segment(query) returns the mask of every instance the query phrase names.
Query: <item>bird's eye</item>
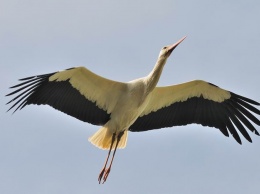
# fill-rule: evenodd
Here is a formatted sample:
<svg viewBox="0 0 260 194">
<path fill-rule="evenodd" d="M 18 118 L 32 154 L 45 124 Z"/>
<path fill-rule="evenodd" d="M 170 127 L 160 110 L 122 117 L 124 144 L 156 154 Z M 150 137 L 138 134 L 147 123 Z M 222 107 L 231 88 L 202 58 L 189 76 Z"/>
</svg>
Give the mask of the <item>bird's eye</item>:
<svg viewBox="0 0 260 194">
<path fill-rule="evenodd" d="M 167 46 L 163 47 L 164 51 L 167 47 L 165 47 Z"/>
</svg>

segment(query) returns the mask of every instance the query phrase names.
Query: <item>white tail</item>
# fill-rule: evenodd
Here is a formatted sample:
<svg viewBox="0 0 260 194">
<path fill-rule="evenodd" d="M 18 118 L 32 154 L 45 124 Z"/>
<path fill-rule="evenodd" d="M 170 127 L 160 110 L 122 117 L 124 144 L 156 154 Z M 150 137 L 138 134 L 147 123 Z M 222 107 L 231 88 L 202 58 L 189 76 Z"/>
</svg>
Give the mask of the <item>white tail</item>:
<svg viewBox="0 0 260 194">
<path fill-rule="evenodd" d="M 112 139 L 112 135 L 114 134 L 110 132 L 107 127 L 103 126 L 93 135 L 88 139 L 92 144 L 101 149 L 109 149 L 111 145 Z M 121 138 L 120 142 L 119 143 L 117 148 L 121 148 L 121 149 L 125 148 L 127 141 L 128 131 L 126 130 Z M 116 138 L 115 141 L 112 149 L 114 149 L 116 144 Z"/>
</svg>

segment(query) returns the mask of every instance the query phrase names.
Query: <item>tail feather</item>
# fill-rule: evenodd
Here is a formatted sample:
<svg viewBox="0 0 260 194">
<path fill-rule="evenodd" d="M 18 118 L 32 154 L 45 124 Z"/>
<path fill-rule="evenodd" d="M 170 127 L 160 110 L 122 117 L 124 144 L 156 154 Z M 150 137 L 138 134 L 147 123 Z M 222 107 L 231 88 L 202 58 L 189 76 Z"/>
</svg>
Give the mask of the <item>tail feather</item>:
<svg viewBox="0 0 260 194">
<path fill-rule="evenodd" d="M 105 150 L 110 148 L 112 140 L 113 133 L 110 132 L 106 126 L 103 126 L 93 135 L 88 139 L 92 144 L 101 149 L 105 149 Z M 125 148 L 127 141 L 128 131 L 126 130 L 121 138 L 117 148 L 121 149 Z M 115 142 L 112 149 L 114 149 L 116 144 L 116 140 Z"/>
</svg>

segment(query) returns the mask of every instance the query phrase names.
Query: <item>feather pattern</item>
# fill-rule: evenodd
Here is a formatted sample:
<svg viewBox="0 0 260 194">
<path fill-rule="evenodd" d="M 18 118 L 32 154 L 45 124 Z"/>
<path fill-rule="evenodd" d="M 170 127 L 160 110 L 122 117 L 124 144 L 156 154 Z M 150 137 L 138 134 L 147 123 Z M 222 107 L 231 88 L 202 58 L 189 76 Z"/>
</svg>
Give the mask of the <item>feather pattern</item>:
<svg viewBox="0 0 260 194">
<path fill-rule="evenodd" d="M 6 104 L 14 103 L 9 109 L 8 111 L 15 108 L 14 112 L 25 107 L 27 105 L 33 104 L 42 105 L 46 104 L 52 106 L 52 107 L 78 119 L 82 121 L 97 125 L 104 125 L 110 118 L 109 110 L 113 110 L 113 100 L 109 101 L 112 97 L 116 102 L 117 96 L 121 90 L 117 88 L 123 88 L 123 83 L 117 82 L 103 78 L 91 72 L 83 67 L 73 68 L 64 71 L 41 75 L 28 77 L 19 80 L 23 82 L 11 87 L 17 89 L 6 96 L 17 95 Z M 113 91 L 115 87 L 118 92 Z M 97 83 L 100 87 L 96 87 Z M 105 86 L 106 90 L 102 90 Z M 82 75 L 78 77 L 79 73 Z M 104 98 L 98 98 L 98 96 L 102 97 Z M 107 85 L 111 85 L 108 88 Z"/>
<path fill-rule="evenodd" d="M 260 111 L 251 105 L 260 105 L 259 103 L 250 99 L 222 89 L 212 84 L 199 80 L 189 82 L 175 86 L 161 87 L 157 87 L 151 94 L 150 101 L 141 115 L 130 128 L 129 130 L 135 132 L 144 131 L 168 127 L 185 125 L 194 123 L 206 126 L 218 128 L 225 136 L 229 136 L 229 133 L 232 134 L 236 141 L 241 144 L 241 140 L 236 130 L 237 128 L 243 136 L 250 142 L 253 142 L 246 130 L 246 128 L 258 135 L 260 134 L 251 123 L 252 122 L 260 126 L 260 122 L 251 112 L 260 115 Z M 159 108 L 157 104 L 161 104 Z"/>
</svg>

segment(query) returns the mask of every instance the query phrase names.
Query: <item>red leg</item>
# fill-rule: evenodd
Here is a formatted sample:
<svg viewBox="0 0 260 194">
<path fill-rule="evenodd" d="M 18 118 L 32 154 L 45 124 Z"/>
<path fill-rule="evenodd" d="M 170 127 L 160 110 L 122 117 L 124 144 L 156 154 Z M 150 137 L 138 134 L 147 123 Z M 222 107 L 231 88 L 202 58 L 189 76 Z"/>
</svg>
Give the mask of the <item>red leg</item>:
<svg viewBox="0 0 260 194">
<path fill-rule="evenodd" d="M 119 133 L 117 137 L 117 140 L 114 152 L 113 151 L 113 155 L 109 166 L 105 171 L 104 174 L 105 172 L 103 179 L 103 183 L 102 184 L 106 181 L 111 169 L 111 168 L 114 158 L 118 145 L 122 136 L 123 136 L 124 132 L 125 131 L 123 131 Z"/>
<path fill-rule="evenodd" d="M 106 161 L 103 168 L 100 173 L 98 179 L 99 183 L 99 185 L 101 181 L 105 171 L 106 171 L 106 166 L 108 162 L 110 156 L 111 150 L 112 150 L 115 139 L 116 133 L 113 133 L 112 138 L 112 139 L 109 151 L 107 156 Z"/>
</svg>

